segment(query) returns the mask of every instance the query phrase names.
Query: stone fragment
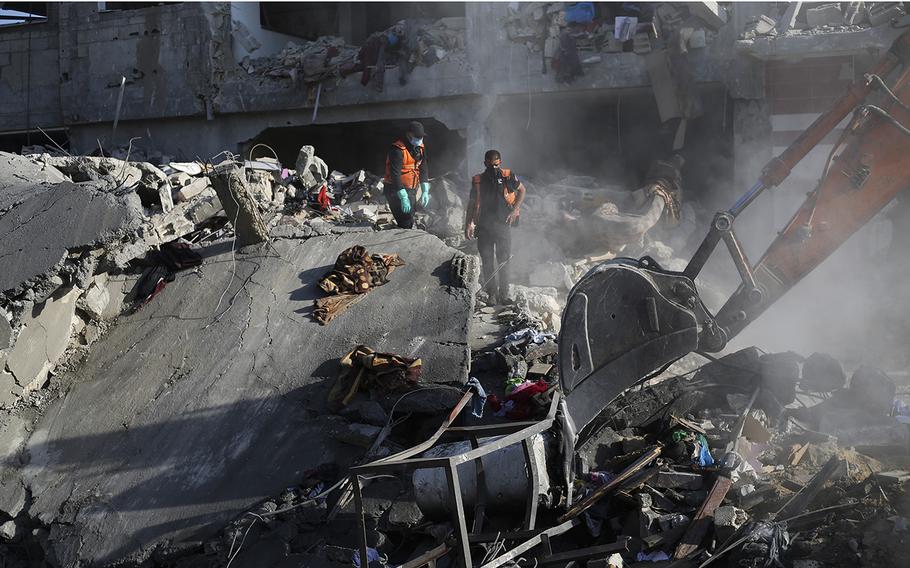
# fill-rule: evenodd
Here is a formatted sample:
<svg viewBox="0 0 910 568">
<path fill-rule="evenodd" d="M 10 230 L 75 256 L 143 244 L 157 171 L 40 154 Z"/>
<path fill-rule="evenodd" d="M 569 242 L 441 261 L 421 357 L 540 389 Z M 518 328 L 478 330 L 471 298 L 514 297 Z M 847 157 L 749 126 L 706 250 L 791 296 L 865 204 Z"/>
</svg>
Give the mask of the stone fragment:
<svg viewBox="0 0 910 568">
<path fill-rule="evenodd" d="M 877 26 L 888 23 L 893 19 L 897 18 L 903 15 L 904 11 L 900 3 L 884 2 L 875 2 L 866 4 L 867 15 L 871 26 Z"/>
<path fill-rule="evenodd" d="M 727 14 L 725 8 L 719 5 L 719 3 L 714 1 L 703 1 L 701 2 L 690 2 L 686 3 L 689 9 L 690 14 L 698 18 L 710 28 L 715 30 L 719 29 L 727 23 Z"/>
<path fill-rule="evenodd" d="M 329 172 L 328 167 L 324 161 L 315 154 L 315 147 L 304 144 L 299 151 L 295 165 L 297 175 L 303 185 L 305 190 L 309 191 L 314 189 L 318 189 L 318 186 L 326 182 Z"/>
<path fill-rule="evenodd" d="M 174 192 L 174 200 L 178 202 L 189 201 L 211 187 L 208 177 L 199 177 L 201 178 L 196 178 L 184 185 Z"/>
<path fill-rule="evenodd" d="M 806 10 L 806 18 L 807 22 L 810 27 L 816 27 L 826 25 L 839 25 L 843 23 L 844 17 L 843 13 L 840 8 L 839 4 L 835 3 L 828 3 L 826 4 L 814 5 Z"/>
<path fill-rule="evenodd" d="M 110 296 L 106 285 L 106 275 L 99 275 L 92 283 L 86 291 L 81 297 L 78 306 L 95 319 L 102 319 L 106 308 L 110 302 Z"/>
<path fill-rule="evenodd" d="M 868 366 L 862 366 L 856 370 L 851 379 L 849 389 L 853 400 L 864 406 L 877 415 L 884 415 L 889 413 L 893 407 L 896 390 L 896 386 L 893 380 L 882 370 Z"/>
<path fill-rule="evenodd" d="M 4 480 L 0 478 L 0 511 L 11 517 L 16 517 L 21 513 L 25 506 L 27 496 L 25 488 L 18 480 L 12 479 Z"/>
<path fill-rule="evenodd" d="M 40 305 L 35 306 L 30 313 L 23 317 L 22 324 L 23 328 L 15 345 L 9 352 L 7 366 L 15 377 L 17 383 L 28 391 L 38 388 L 43 384 L 48 375 L 65 351 L 71 335 L 75 315 L 76 301 L 82 291 L 77 288 L 73 288 L 68 291 L 56 294 L 53 298 Z"/>
<path fill-rule="evenodd" d="M 865 2 L 859 1 L 861 2 L 847 2 L 844 11 L 844 24 L 849 25 L 859 25 L 863 23 L 867 20 L 867 14 L 865 6 Z"/>
<path fill-rule="evenodd" d="M 842 388 L 846 381 L 846 375 L 839 361 L 830 355 L 823 353 L 813 353 L 803 364 L 801 385 L 809 390 L 817 392 L 830 392 Z"/>
<path fill-rule="evenodd" d="M 20 536 L 20 530 L 15 520 L 11 520 L 0 525 L 0 539 L 7 542 L 14 542 L 19 540 Z"/>
<path fill-rule="evenodd" d="M 5 310 L 0 309 L 0 350 L 7 348 L 10 344 L 12 333 L 12 328 L 9 320 L 9 316 Z"/>
<path fill-rule="evenodd" d="M 181 188 L 186 186 L 193 182 L 194 178 L 188 174 L 183 172 L 177 172 L 168 176 L 168 180 L 173 188 Z"/>
<path fill-rule="evenodd" d="M 227 216 L 234 228 L 238 248 L 263 242 L 268 239 L 268 232 L 262 219 L 254 196 L 247 183 L 242 169 L 230 163 L 216 167 L 215 173 L 212 177 L 212 183 Z"/>
<path fill-rule="evenodd" d="M 13 375 L 3 369 L 5 365 L 0 357 L 0 408 L 11 408 L 20 399 L 20 395 L 23 391 L 22 387 L 17 384 Z"/>
<path fill-rule="evenodd" d="M 715 509 L 714 518 L 715 531 L 718 539 L 722 542 L 727 540 L 737 530 L 749 520 L 748 514 L 743 510 L 731 505 L 725 505 Z"/>
</svg>

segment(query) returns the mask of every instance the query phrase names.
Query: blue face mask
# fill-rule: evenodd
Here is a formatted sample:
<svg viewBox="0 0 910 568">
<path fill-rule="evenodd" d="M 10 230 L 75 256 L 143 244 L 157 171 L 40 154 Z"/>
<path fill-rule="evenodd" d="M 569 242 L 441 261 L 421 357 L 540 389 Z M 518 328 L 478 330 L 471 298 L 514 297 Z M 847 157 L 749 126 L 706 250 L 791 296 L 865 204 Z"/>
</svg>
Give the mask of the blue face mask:
<svg viewBox="0 0 910 568">
<path fill-rule="evenodd" d="M 413 146 L 417 147 L 422 145 L 423 144 L 423 140 L 422 138 L 418 138 L 410 137 L 410 142 Z"/>
</svg>

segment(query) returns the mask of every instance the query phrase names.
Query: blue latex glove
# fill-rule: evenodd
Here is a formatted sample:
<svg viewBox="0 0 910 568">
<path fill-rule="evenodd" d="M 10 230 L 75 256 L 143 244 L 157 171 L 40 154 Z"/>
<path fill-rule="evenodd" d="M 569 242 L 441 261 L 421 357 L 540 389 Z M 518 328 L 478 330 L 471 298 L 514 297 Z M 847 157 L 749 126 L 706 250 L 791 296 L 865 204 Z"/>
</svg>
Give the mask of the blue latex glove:
<svg viewBox="0 0 910 568">
<path fill-rule="evenodd" d="M 408 194 L 406 189 L 403 188 L 398 191 L 398 195 L 400 202 L 400 206 L 403 213 L 407 214 L 411 212 L 411 205 Z"/>
<path fill-rule="evenodd" d="M 430 182 L 422 182 L 421 187 L 422 191 L 419 203 L 421 207 L 426 207 L 429 201 L 430 197 L 430 192 L 429 194 L 430 186 Z"/>
</svg>

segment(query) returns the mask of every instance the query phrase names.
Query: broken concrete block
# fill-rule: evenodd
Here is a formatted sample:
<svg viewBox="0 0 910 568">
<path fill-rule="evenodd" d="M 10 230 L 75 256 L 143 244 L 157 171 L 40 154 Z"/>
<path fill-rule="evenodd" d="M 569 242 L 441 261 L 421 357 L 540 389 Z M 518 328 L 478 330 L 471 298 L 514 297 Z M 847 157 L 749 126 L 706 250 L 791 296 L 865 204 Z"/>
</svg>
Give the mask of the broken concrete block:
<svg viewBox="0 0 910 568">
<path fill-rule="evenodd" d="M 13 407 L 20 398 L 19 394 L 22 393 L 22 389 L 15 381 L 15 377 L 4 370 L 4 366 L 0 364 L 0 408 L 7 409 Z"/>
<path fill-rule="evenodd" d="M 27 392 L 40 387 L 67 348 L 73 327 L 77 299 L 81 293 L 81 289 L 73 288 L 68 291 L 56 294 L 53 298 L 35 307 L 22 320 L 23 328 L 15 345 L 9 352 L 7 366 L 19 385 Z"/>
<path fill-rule="evenodd" d="M 553 367 L 553 364 L 541 363 L 534 363 L 529 369 L 527 373 L 527 378 L 530 380 L 535 380 L 543 378 L 548 376 Z"/>
<path fill-rule="evenodd" d="M 105 286 L 109 299 L 108 303 L 105 307 L 101 314 L 102 319 L 112 319 L 118 316 L 122 313 L 124 305 L 129 299 L 129 295 L 139 278 L 139 275 L 131 274 L 108 274 L 106 279 Z"/>
<path fill-rule="evenodd" d="M 762 15 L 748 24 L 745 34 L 747 36 L 751 35 L 755 36 L 772 35 L 777 34 L 777 22 L 768 16 Z"/>
<path fill-rule="evenodd" d="M 743 510 L 731 505 L 727 505 L 716 508 L 714 514 L 714 520 L 715 530 L 717 537 L 721 542 L 725 541 L 730 537 L 749 520 L 749 515 Z"/>
<path fill-rule="evenodd" d="M 25 506 L 27 494 L 25 489 L 21 482 L 15 479 L 8 479 L 6 480 L 0 480 L 0 511 L 11 517 L 16 517 L 22 512 Z"/>
<path fill-rule="evenodd" d="M 668 470 L 658 472 L 654 485 L 659 488 L 672 489 L 697 490 L 701 488 L 703 484 L 703 478 L 701 474 Z"/>
<path fill-rule="evenodd" d="M 804 362 L 803 367 L 801 384 L 804 388 L 817 392 L 830 392 L 842 388 L 846 382 L 846 375 L 840 362 L 830 355 L 823 353 L 814 353 Z"/>
<path fill-rule="evenodd" d="M 860 25 L 867 21 L 867 13 L 864 2 L 847 2 L 844 11 L 844 24 L 849 25 Z"/>
<path fill-rule="evenodd" d="M 20 539 L 21 532 L 20 528 L 15 520 L 11 520 L 0 525 L 0 539 L 7 542 L 14 542 Z"/>
<path fill-rule="evenodd" d="M 814 5 L 806 10 L 806 18 L 807 22 L 810 27 L 816 27 L 826 25 L 839 25 L 843 23 L 844 17 L 839 4 L 835 3 L 827 3 L 829 4 Z"/>
<path fill-rule="evenodd" d="M 896 386 L 893 380 L 882 370 L 868 366 L 860 366 L 851 378 L 849 389 L 853 399 L 858 403 L 864 406 L 874 413 L 880 415 L 888 414 L 892 408 L 896 392 Z"/>
<path fill-rule="evenodd" d="M 215 168 L 215 173 L 211 178 L 212 183 L 227 216 L 234 227 L 238 248 L 263 242 L 268 239 L 268 232 L 259 212 L 255 199 L 246 181 L 243 170 L 232 163 L 228 163 Z"/>
<path fill-rule="evenodd" d="M 366 424 L 349 424 L 344 428 L 335 433 L 335 438 L 340 441 L 349 444 L 365 448 L 369 448 L 382 428 Z"/>
<path fill-rule="evenodd" d="M 106 285 L 106 277 L 102 278 L 99 275 L 82 296 L 79 301 L 78 306 L 95 319 L 102 319 L 106 308 L 110 301 L 110 297 Z"/>
<path fill-rule="evenodd" d="M 698 18 L 710 28 L 716 30 L 725 25 L 727 21 L 727 15 L 726 11 L 718 2 L 710 1 L 705 1 L 701 2 L 687 2 L 690 14 Z"/>
<path fill-rule="evenodd" d="M 874 27 L 890 22 L 890 21 L 903 15 L 904 11 L 900 3 L 880 2 L 866 4 L 867 15 L 870 25 Z"/>
<path fill-rule="evenodd" d="M 248 187 L 254 197 L 260 202 L 265 203 L 273 200 L 274 195 L 272 183 L 272 176 L 269 172 L 257 170 L 250 170 L 247 175 L 248 179 Z"/>
<path fill-rule="evenodd" d="M 181 188 L 193 182 L 197 178 L 195 178 L 184 172 L 179 171 L 175 173 L 168 176 L 168 180 L 173 188 Z"/>
<path fill-rule="evenodd" d="M 881 472 L 874 474 L 874 478 L 880 483 L 887 486 L 901 484 L 905 484 L 910 482 L 910 472 L 903 470 L 894 470 L 892 471 Z"/>
<path fill-rule="evenodd" d="M 306 190 L 311 190 L 326 182 L 329 172 L 328 166 L 322 159 L 315 155 L 315 149 L 313 146 L 305 145 L 299 151 L 295 166 L 298 178 L 301 182 Z"/>
<path fill-rule="evenodd" d="M 832 406 L 823 411 L 818 422 L 818 431 L 835 436 L 840 446 L 865 446 L 876 447 L 895 446 L 906 448 L 910 440 L 910 432 L 905 425 L 891 417 L 874 415 L 864 408 L 857 409 Z"/>
<path fill-rule="evenodd" d="M 12 336 L 12 330 L 9 318 L 9 316 L 5 310 L 0 309 L 0 350 L 7 348 L 10 344 Z"/>
<path fill-rule="evenodd" d="M 31 279 L 52 272 L 66 256 L 68 251 L 89 245 L 104 245 L 116 240 L 139 227 L 145 218 L 139 197 L 135 193 L 115 194 L 89 185 L 64 182 L 56 185 L 53 191 L 44 191 L 33 195 L 14 206 L 0 217 L 0 256 L 5 258 L 3 268 L 0 272 L 0 290 L 4 291 L 14 289 Z M 21 250 L 28 250 L 30 254 L 17 254 Z"/>
</svg>

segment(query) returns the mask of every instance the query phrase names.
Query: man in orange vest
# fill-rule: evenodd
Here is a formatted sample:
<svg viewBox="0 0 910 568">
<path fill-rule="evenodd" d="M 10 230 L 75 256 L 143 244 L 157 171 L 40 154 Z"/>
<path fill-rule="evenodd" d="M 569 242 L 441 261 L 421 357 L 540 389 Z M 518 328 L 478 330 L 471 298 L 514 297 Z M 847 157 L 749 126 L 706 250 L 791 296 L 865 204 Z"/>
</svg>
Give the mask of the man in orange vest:
<svg viewBox="0 0 910 568">
<path fill-rule="evenodd" d="M 473 176 L 465 222 L 465 237 L 470 240 L 476 236 L 482 263 L 482 276 L 484 288 L 492 302 L 503 303 L 508 301 L 509 275 L 508 264 L 512 257 L 511 248 L 511 228 L 517 224 L 520 216 L 520 208 L 525 196 L 525 187 L 513 172 L 503 167 L 500 151 L 490 149 L 484 156 L 485 171 Z"/>
<path fill-rule="evenodd" d="M 392 144 L 387 156 L 383 191 L 398 226 L 407 229 L 413 228 L 414 221 L 413 210 L 415 206 L 426 207 L 430 197 L 430 185 L 423 139 L 425 135 L 424 125 L 417 121 L 413 121 L 409 124 L 404 141 L 398 140 Z"/>
</svg>

